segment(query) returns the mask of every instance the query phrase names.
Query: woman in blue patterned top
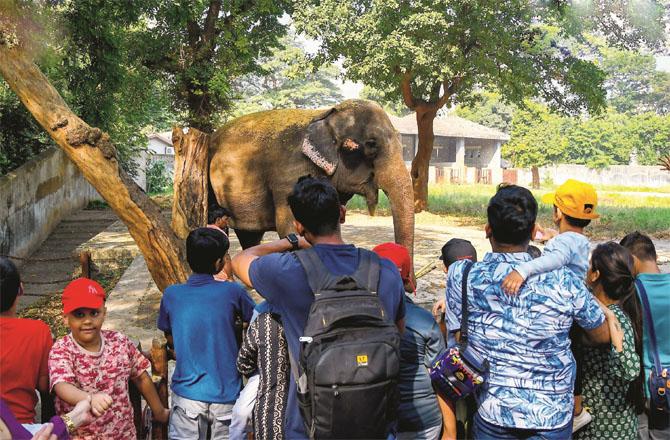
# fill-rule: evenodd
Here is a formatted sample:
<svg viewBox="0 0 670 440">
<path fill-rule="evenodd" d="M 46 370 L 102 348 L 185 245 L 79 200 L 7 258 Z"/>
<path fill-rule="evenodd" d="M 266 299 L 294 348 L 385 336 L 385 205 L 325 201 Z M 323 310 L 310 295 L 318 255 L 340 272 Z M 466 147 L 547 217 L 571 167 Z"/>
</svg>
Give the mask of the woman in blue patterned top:
<svg viewBox="0 0 670 440">
<path fill-rule="evenodd" d="M 641 310 L 635 291 L 632 256 L 623 246 L 610 242 L 598 246 L 592 253 L 591 264 L 587 274 L 587 282 L 600 302 L 610 327 L 611 344 L 600 347 L 592 347 L 584 352 L 583 391 L 584 406 L 591 408 L 593 421 L 575 434 L 575 439 L 636 439 L 638 424 L 636 411 L 642 408 L 642 390 L 640 377 L 641 341 Z M 613 314 L 617 319 L 609 319 Z"/>
</svg>

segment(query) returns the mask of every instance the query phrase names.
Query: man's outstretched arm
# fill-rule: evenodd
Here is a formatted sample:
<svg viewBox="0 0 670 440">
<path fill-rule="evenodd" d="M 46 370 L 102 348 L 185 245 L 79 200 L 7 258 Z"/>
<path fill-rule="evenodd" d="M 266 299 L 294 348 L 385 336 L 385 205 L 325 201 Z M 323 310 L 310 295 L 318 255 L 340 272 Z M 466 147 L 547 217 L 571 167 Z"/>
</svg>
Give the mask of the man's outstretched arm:
<svg viewBox="0 0 670 440">
<path fill-rule="evenodd" d="M 232 268 L 235 275 L 247 286 L 253 288 L 249 275 L 249 270 L 252 262 L 259 257 L 274 253 L 278 253 L 290 251 L 293 247 L 286 238 L 262 244 L 244 250 L 236 255 L 232 259 Z M 298 237 L 300 250 L 311 246 L 302 236 Z"/>
</svg>

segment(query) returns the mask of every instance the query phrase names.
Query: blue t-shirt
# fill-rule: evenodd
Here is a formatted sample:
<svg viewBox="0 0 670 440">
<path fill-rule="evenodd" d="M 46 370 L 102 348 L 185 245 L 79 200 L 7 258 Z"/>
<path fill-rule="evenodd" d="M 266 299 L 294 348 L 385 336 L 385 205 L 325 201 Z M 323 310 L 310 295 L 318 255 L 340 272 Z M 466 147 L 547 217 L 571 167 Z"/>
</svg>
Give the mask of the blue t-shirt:
<svg viewBox="0 0 670 440">
<path fill-rule="evenodd" d="M 308 283 L 306 274 L 297 257 L 292 252 L 272 254 L 255 259 L 250 265 L 249 276 L 252 284 L 259 294 L 264 297 L 281 317 L 290 353 L 294 360 L 298 360 L 300 351 L 299 338 L 303 333 L 314 297 Z M 378 292 L 381 303 L 387 313 L 397 321 L 405 317 L 404 288 L 397 267 L 387 259 L 380 259 L 381 268 Z M 346 275 L 353 274 L 358 266 L 358 249 L 352 245 L 329 245 L 317 244 L 314 248 L 327 269 L 334 275 Z M 293 439 L 307 438 L 298 406 L 295 380 L 291 380 L 288 399 L 285 426 L 286 438 Z"/>
<path fill-rule="evenodd" d="M 400 401 L 398 411 L 398 426 L 400 432 L 414 432 L 441 425 L 442 419 L 436 395 L 433 389 L 428 370 L 432 362 L 445 348 L 443 337 L 439 326 L 430 312 L 414 304 L 410 297 L 406 297 L 405 331 L 402 335 L 400 349 L 401 356 L 399 380 L 399 386 Z"/>
<path fill-rule="evenodd" d="M 255 303 L 241 286 L 237 283 L 216 281 L 211 274 L 192 274 L 186 283 L 169 286 L 164 292 L 161 302 L 157 325 L 159 329 L 172 334 L 177 358 L 176 366 L 172 379 L 172 391 L 183 398 L 210 403 L 233 403 L 237 399 L 241 386 L 241 379 L 236 367 L 236 361 L 239 349 L 236 337 L 234 324 L 236 314 L 240 314 L 243 321 L 248 322 L 251 318 Z"/>
<path fill-rule="evenodd" d="M 657 340 L 660 361 L 662 366 L 666 366 L 670 365 L 670 340 L 667 338 L 670 333 L 670 301 L 670 274 L 658 273 L 641 273 L 637 277 L 642 283 L 646 290 L 651 310 L 651 314 Z M 650 375 L 654 362 L 649 336 L 648 325 L 643 315 L 643 362 L 646 379 Z M 647 381 L 645 379 L 644 390 L 646 398 L 649 398 L 649 389 Z"/>
</svg>

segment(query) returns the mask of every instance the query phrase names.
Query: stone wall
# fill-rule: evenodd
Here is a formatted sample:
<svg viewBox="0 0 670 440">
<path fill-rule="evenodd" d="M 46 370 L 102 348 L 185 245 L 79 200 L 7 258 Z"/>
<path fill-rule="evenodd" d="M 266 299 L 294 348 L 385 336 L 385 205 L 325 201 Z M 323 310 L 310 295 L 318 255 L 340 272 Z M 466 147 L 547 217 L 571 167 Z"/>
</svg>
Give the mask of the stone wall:
<svg viewBox="0 0 670 440">
<path fill-rule="evenodd" d="M 77 168 L 60 149 L 52 148 L 42 153 L 14 171 L 0 177 L 0 255 L 13 255 L 19 257 L 29 256 L 49 235 L 62 219 L 73 212 L 87 205 L 90 200 L 100 198 L 96 191 L 83 177 Z"/>
<path fill-rule="evenodd" d="M 543 167 L 539 169 L 540 178 L 542 182 L 549 179 L 559 185 L 571 178 L 597 185 L 616 185 L 640 187 L 657 187 L 670 186 L 670 172 L 662 170 L 660 166 L 639 166 L 617 165 L 601 170 L 590 169 L 584 165 L 573 165 L 562 164 L 554 166 Z M 531 170 L 518 169 L 518 185 L 529 185 L 532 181 Z"/>
</svg>

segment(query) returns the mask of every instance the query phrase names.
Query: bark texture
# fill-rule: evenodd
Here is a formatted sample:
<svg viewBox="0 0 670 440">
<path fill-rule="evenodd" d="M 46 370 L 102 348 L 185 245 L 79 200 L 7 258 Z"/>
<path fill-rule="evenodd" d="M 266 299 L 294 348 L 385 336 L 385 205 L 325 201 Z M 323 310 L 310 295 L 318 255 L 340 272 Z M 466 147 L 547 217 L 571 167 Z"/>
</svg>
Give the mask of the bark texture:
<svg viewBox="0 0 670 440">
<path fill-rule="evenodd" d="M 27 109 L 82 173 L 125 224 L 146 260 L 150 272 L 159 289 L 163 291 L 168 285 L 184 281 L 188 275 L 183 242 L 178 239 L 161 213 L 159 208 L 119 166 L 116 150 L 108 135 L 97 128 L 91 127 L 74 114 L 48 80 L 22 49 L 20 44 L 7 44 L 7 39 L 0 36 L 0 73 Z"/>
<path fill-rule="evenodd" d="M 533 189 L 539 189 L 540 187 L 540 181 L 539 168 L 536 166 L 532 166 L 531 169 L 532 179 L 532 183 L 531 185 Z"/>
<path fill-rule="evenodd" d="M 207 216 L 209 143 L 210 135 L 192 128 L 185 134 L 181 128 L 173 127 L 172 138 L 175 154 L 174 193 L 172 211 L 172 228 L 178 237 L 185 240 L 191 230 L 207 225 Z"/>
</svg>

